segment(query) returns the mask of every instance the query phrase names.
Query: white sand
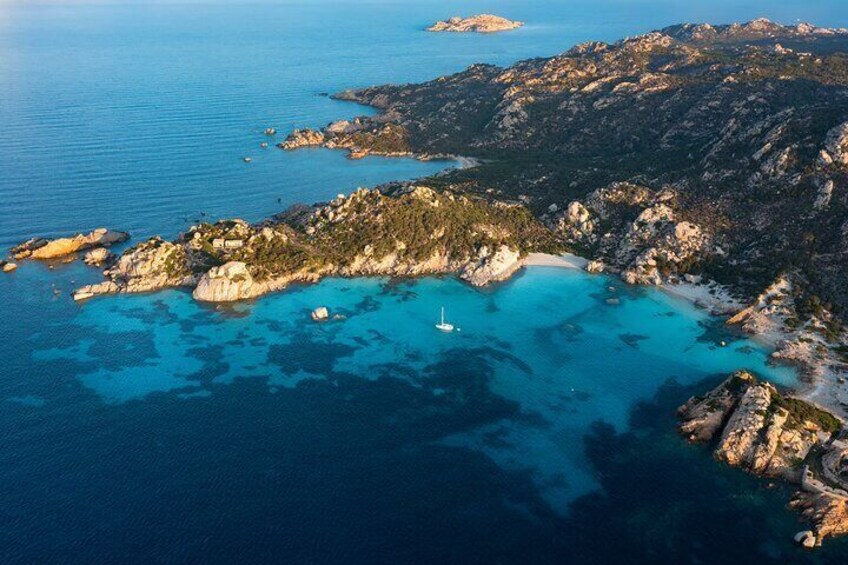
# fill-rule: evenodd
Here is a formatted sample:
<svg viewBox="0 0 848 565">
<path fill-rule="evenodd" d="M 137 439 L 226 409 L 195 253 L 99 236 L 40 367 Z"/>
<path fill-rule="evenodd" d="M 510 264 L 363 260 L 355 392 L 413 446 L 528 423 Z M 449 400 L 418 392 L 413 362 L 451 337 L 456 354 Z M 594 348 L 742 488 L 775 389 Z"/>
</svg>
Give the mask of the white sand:
<svg viewBox="0 0 848 565">
<path fill-rule="evenodd" d="M 578 256 L 568 253 L 560 255 L 554 255 L 542 253 L 530 253 L 523 259 L 523 266 L 537 266 L 554 267 L 576 269 L 581 270 L 585 270 L 588 260 Z"/>
<path fill-rule="evenodd" d="M 710 284 L 681 282 L 677 284 L 667 284 L 660 287 L 663 291 L 691 302 L 698 306 L 705 308 L 715 315 L 728 315 L 733 314 L 744 308 L 744 304 L 733 298 L 727 290 L 716 284 Z"/>
</svg>

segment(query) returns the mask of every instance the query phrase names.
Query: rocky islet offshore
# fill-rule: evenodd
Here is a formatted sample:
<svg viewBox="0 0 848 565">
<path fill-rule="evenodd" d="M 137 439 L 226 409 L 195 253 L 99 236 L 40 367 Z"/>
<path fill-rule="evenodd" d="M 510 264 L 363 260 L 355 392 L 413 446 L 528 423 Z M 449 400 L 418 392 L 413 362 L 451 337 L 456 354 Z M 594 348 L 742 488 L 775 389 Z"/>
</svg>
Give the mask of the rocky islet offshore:
<svg viewBox="0 0 848 565">
<path fill-rule="evenodd" d="M 484 33 L 492 33 L 506 31 L 516 29 L 523 26 L 523 22 L 515 21 L 499 16 L 488 14 L 480 14 L 468 17 L 455 16 L 443 21 L 436 22 L 426 30 L 430 32 L 444 32 L 465 33 L 469 32 Z"/>
</svg>

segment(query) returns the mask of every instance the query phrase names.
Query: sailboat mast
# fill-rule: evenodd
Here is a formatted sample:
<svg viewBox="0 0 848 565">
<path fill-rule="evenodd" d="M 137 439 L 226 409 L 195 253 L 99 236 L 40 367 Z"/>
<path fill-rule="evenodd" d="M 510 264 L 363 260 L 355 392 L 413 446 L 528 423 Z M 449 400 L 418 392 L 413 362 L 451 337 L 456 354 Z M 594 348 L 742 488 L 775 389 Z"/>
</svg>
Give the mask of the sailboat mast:
<svg viewBox="0 0 848 565">
<path fill-rule="evenodd" d="M 445 322 L 444 315 L 444 307 L 442 307 L 441 310 L 441 323 L 443 326 Z"/>
</svg>

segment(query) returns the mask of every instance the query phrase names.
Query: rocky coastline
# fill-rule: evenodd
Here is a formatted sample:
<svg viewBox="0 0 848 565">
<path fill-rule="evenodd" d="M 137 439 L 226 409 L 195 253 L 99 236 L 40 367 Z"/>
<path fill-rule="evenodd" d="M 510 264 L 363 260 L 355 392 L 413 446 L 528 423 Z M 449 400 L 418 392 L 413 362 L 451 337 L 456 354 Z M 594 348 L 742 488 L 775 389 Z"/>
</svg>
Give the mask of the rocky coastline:
<svg viewBox="0 0 848 565">
<path fill-rule="evenodd" d="M 717 460 L 760 476 L 782 480 L 800 486 L 789 506 L 798 510 L 811 525 L 811 529 L 799 532 L 794 539 L 807 548 L 820 546 L 825 537 L 848 534 L 848 443 L 843 421 L 803 400 L 783 394 L 769 383 L 759 381 L 750 373 L 740 370 L 704 396 L 691 398 L 678 409 L 679 431 L 692 443 L 711 443 Z"/>
<path fill-rule="evenodd" d="M 308 145 L 347 149 L 354 157 L 372 153 L 408 155 L 466 154 L 481 160 L 478 167 L 449 174 L 432 182 L 463 186 L 461 190 L 527 206 L 573 253 L 588 258 L 587 272 L 619 274 L 627 283 L 657 285 L 696 301 L 775 348 L 775 359 L 798 365 L 804 381 L 804 393 L 809 400 L 841 413 L 848 413 L 848 334 L 844 327 L 848 303 L 843 282 L 848 274 L 848 189 L 846 171 L 848 164 L 848 76 L 844 73 L 848 31 L 805 24 L 786 26 L 761 18 L 739 25 L 682 24 L 613 43 L 588 42 L 552 58 L 523 61 L 507 68 L 476 64 L 459 73 L 422 84 L 373 87 L 339 93 L 334 97 L 376 107 L 378 114 L 335 123 L 318 131 L 294 132 L 285 145 L 286 150 Z"/>
<path fill-rule="evenodd" d="M 295 282 L 315 282 L 326 276 L 375 276 L 412 277 L 450 273 L 474 286 L 483 286 L 509 278 L 522 267 L 527 252 L 559 250 L 552 235 L 522 207 L 492 202 L 411 184 L 400 184 L 378 190 L 361 189 L 347 197 L 342 195 L 328 203 L 307 208 L 298 206 L 255 226 L 238 219 L 193 226 L 173 242 L 154 237 L 127 250 L 104 272 L 105 281 L 76 289 L 73 299 L 82 300 L 105 294 L 149 292 L 167 288 L 191 288 L 194 299 L 206 302 L 228 302 L 249 299 L 282 289 Z"/>
<path fill-rule="evenodd" d="M 479 33 L 492 33 L 516 29 L 524 25 L 523 22 L 510 20 L 499 16 L 488 14 L 480 14 L 464 18 L 459 16 L 455 16 L 443 21 L 439 21 L 428 27 L 426 31 L 433 32 L 443 32 L 466 33 L 470 32 Z"/>
</svg>

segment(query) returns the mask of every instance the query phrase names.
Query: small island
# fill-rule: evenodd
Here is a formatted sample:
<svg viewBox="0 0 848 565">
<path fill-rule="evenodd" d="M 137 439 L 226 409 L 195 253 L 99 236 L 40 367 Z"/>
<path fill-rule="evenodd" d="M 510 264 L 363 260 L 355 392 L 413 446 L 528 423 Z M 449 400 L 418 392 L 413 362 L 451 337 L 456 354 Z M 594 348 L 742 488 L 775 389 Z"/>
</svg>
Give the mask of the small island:
<svg viewBox="0 0 848 565">
<path fill-rule="evenodd" d="M 451 17 L 447 20 L 437 22 L 431 26 L 427 28 L 427 31 L 434 32 L 464 32 L 491 33 L 510 30 L 518 28 L 522 26 L 523 22 L 510 20 L 499 16 L 488 14 L 481 14 L 465 18 L 458 16 Z"/>
</svg>

